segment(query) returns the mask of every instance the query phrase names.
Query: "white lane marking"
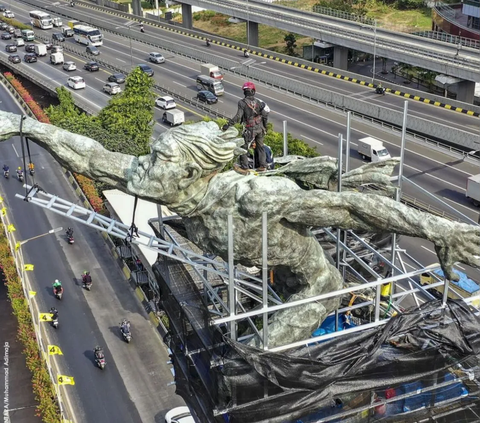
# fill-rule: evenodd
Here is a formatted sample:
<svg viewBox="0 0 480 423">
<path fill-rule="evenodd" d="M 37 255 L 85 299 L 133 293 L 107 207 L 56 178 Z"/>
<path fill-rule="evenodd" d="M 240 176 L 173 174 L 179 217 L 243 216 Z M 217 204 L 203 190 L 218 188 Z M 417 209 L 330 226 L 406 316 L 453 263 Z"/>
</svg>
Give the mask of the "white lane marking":
<svg viewBox="0 0 480 423">
<path fill-rule="evenodd" d="M 104 83 L 105 81 L 96 77 L 95 78 L 96 80 L 100 82 Z"/>
<path fill-rule="evenodd" d="M 18 158 L 19 156 L 19 155 L 14 145 L 12 143 L 12 148 L 13 148 L 15 153 Z"/>
<path fill-rule="evenodd" d="M 115 59 L 121 62 L 125 63 L 127 62 L 121 59 L 117 58 Z"/>
<path fill-rule="evenodd" d="M 173 83 L 181 86 L 185 88 L 187 88 L 187 86 L 176 81 L 172 81 Z"/>
<path fill-rule="evenodd" d="M 433 251 L 422 245 L 420 247 L 427 251 L 436 256 L 436 253 Z"/>
<path fill-rule="evenodd" d="M 306 136 L 302 134 L 300 134 L 300 137 L 310 140 L 312 142 L 320 145 L 323 146 L 324 144 L 311 138 Z"/>
</svg>

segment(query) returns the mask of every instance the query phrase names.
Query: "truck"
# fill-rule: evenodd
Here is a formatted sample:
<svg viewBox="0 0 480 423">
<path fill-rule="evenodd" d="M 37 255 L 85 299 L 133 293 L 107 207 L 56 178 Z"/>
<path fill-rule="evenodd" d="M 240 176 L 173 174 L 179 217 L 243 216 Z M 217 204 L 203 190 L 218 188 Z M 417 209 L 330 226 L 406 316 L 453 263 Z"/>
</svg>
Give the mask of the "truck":
<svg viewBox="0 0 480 423">
<path fill-rule="evenodd" d="M 479 207 L 480 205 L 480 174 L 476 174 L 478 175 L 474 175 L 470 176 L 467 180 L 466 189 L 466 198 L 470 199 L 473 203 L 475 206 Z"/>
<path fill-rule="evenodd" d="M 74 36 L 74 32 L 73 29 L 67 26 L 68 27 L 63 27 L 62 26 L 61 31 L 64 37 L 72 37 Z"/>
<path fill-rule="evenodd" d="M 79 22 L 81 21 L 74 20 L 72 20 L 67 22 L 68 28 L 69 26 L 72 30 L 74 27 L 74 26 L 82 24 Z"/>
<path fill-rule="evenodd" d="M 54 65 L 64 64 L 64 57 L 63 53 L 58 52 L 56 53 L 52 53 L 50 56 L 50 63 Z"/>
<path fill-rule="evenodd" d="M 44 44 L 34 44 L 35 54 L 40 57 L 48 55 L 47 54 L 47 46 Z"/>
<path fill-rule="evenodd" d="M 384 146 L 382 141 L 379 140 L 372 137 L 366 137 L 358 140 L 358 145 L 357 150 L 360 155 L 364 159 L 369 158 L 373 162 L 380 162 L 391 158 L 391 157 L 388 151 Z"/>
<path fill-rule="evenodd" d="M 454 273 L 459 276 L 459 281 L 450 281 L 448 292 L 448 298 L 453 299 L 464 299 L 480 295 L 480 285 L 471 279 L 464 273 L 456 269 L 453 269 Z M 422 273 L 420 277 L 420 284 L 423 286 L 435 283 L 444 280 L 444 273 L 440 268 L 431 272 L 438 278 L 434 278 L 431 273 Z M 437 297 L 442 298 L 444 291 L 444 285 L 440 285 L 428 291 Z M 480 306 L 480 299 L 472 300 L 472 305 L 476 307 Z M 440 265 L 436 263 L 429 267 L 435 266 L 436 267 Z"/>
<path fill-rule="evenodd" d="M 223 80 L 223 77 L 224 78 L 219 69 L 218 66 L 211 64 L 202 64 L 200 70 L 202 75 L 205 75 L 217 80 Z"/>
<path fill-rule="evenodd" d="M 62 27 L 63 23 L 60 17 L 54 17 L 53 20 L 53 25 L 56 27 Z"/>
<path fill-rule="evenodd" d="M 185 118 L 184 113 L 183 111 L 176 109 L 172 109 L 164 112 L 162 119 L 164 123 L 168 123 L 171 127 L 172 126 L 180 125 L 185 122 Z"/>
</svg>

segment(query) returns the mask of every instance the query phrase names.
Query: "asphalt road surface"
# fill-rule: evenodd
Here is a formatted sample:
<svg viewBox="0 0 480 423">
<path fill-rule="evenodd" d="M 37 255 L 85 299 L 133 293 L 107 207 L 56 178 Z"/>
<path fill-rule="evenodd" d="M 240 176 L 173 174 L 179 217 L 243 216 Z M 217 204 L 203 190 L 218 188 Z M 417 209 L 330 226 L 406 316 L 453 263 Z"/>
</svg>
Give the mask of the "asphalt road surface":
<svg viewBox="0 0 480 423">
<path fill-rule="evenodd" d="M 75 231 L 75 245 L 68 245 L 63 231 L 28 242 L 23 246 L 26 263 L 36 266 L 30 277 L 40 310 L 47 312 L 53 305 L 59 309 L 59 328 L 55 331 L 52 327 L 48 328 L 48 344 L 59 345 L 64 355 L 55 357 L 61 373 L 74 377 L 75 386 L 62 386 L 78 422 L 162 422 L 165 414 L 172 407 L 182 405 L 183 401 L 174 394 L 174 388 L 166 386 L 172 379 L 166 348 L 108 249 L 102 237 L 98 232 L 83 225 L 76 225 L 68 219 L 14 198 L 15 194 L 23 192 L 20 182 L 13 176 L 8 180 L 1 177 L 0 188 L 15 227 L 17 240 L 25 240 L 54 228 L 72 226 Z M 60 167 L 45 150 L 31 144 L 32 158 L 36 166 L 36 182 L 47 191 L 73 202 L 79 201 L 63 175 Z M 22 166 L 20 139 L 16 138 L 0 143 L 0 155 L 2 162 L 9 165 L 14 175 L 16 166 Z M 127 345 L 120 336 L 118 323 L 125 317 L 132 322 L 133 342 Z M 94 365 L 93 349 L 97 344 L 104 347 L 108 366 L 103 372 Z M 19 113 L 19 108 L 5 89 L 0 86 L 1 109 Z M 89 293 L 81 288 L 81 273 L 85 270 L 90 270 L 93 278 L 93 288 Z M 59 301 L 53 297 L 52 286 L 54 279 L 62 280 L 65 291 L 63 299 Z"/>
</svg>

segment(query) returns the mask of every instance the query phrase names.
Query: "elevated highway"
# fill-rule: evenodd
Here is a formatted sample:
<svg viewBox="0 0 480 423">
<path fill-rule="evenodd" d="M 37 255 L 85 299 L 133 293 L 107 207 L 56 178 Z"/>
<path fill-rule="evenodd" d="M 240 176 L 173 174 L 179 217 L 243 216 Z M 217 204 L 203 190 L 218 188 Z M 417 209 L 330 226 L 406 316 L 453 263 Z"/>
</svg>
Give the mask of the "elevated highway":
<svg viewBox="0 0 480 423">
<path fill-rule="evenodd" d="M 221 13 L 254 23 L 263 24 L 325 41 L 332 44 L 373 54 L 375 48 L 378 56 L 409 64 L 470 81 L 480 81 L 480 56 L 478 50 L 466 47 L 459 49 L 457 45 L 413 35 L 386 30 L 361 23 L 275 5 L 253 0 L 246 1 L 240 0 L 181 0 L 182 5 L 196 6 Z M 188 14 L 188 8 L 183 8 L 184 24 L 191 27 L 191 19 L 185 18 Z M 255 38 L 250 36 L 252 45 Z"/>
</svg>

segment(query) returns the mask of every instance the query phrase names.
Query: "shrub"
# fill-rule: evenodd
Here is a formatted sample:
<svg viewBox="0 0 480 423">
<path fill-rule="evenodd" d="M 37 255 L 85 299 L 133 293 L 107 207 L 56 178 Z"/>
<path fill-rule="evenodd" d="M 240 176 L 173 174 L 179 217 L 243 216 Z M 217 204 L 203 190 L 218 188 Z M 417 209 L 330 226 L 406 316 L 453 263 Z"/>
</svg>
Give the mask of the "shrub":
<svg viewBox="0 0 480 423">
<path fill-rule="evenodd" d="M 36 410 L 36 415 L 42 418 L 45 423 L 60 423 L 61 419 L 60 410 L 56 398 L 55 390 L 49 375 L 49 373 L 40 353 L 34 328 L 32 319 L 26 298 L 24 297 L 22 283 L 18 275 L 14 260 L 10 251 L 8 241 L 5 235 L 4 227 L 0 222 L 0 278 L 2 277 L 2 273 L 11 305 L 18 322 L 18 328 L 17 337 L 22 344 L 24 348 L 22 352 L 25 356 L 26 364 L 32 375 L 32 385 L 35 398 L 38 403 Z"/>
</svg>

